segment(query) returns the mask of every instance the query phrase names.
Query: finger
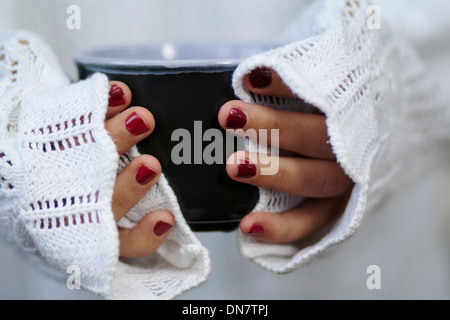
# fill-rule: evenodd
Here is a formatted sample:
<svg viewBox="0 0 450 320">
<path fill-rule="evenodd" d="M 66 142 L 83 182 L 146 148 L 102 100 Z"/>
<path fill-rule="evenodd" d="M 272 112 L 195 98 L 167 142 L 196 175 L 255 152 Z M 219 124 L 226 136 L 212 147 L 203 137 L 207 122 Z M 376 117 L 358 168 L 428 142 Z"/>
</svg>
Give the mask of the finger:
<svg viewBox="0 0 450 320">
<path fill-rule="evenodd" d="M 157 159 L 149 155 L 141 155 L 131 161 L 117 177 L 113 192 L 112 203 L 112 209 L 114 213 L 115 220 L 118 221 L 128 213 L 139 201 L 157 181 L 161 172 L 161 166 Z"/>
<path fill-rule="evenodd" d="M 151 134 L 155 126 L 155 121 L 153 115 L 147 109 L 140 107 L 131 107 L 114 117 L 105 122 L 105 126 L 115 143 L 119 153 L 122 154 L 127 151 L 133 146 L 140 141 Z"/>
<path fill-rule="evenodd" d="M 120 249 L 120 256 L 123 257 L 132 258 L 141 257 L 155 252 L 167 237 L 175 224 L 174 216 L 169 211 L 156 211 L 146 215 L 133 229 L 119 229 Z"/>
<path fill-rule="evenodd" d="M 125 83 L 118 81 L 110 81 L 109 83 L 110 87 L 108 105 L 107 113 L 106 114 L 106 118 L 109 118 L 117 114 L 122 111 L 127 107 L 128 107 L 130 103 L 132 98 L 132 94 L 130 89 Z"/>
<path fill-rule="evenodd" d="M 264 212 L 254 212 L 249 214 L 242 219 L 240 225 L 240 230 L 245 234 L 256 238 L 261 241 L 275 243 L 291 242 L 309 237 L 324 231 L 328 227 L 342 214 L 349 198 L 350 193 L 343 196 L 334 198 L 314 199 L 307 199 L 297 207 L 280 214 Z"/>
<path fill-rule="evenodd" d="M 218 116 L 218 120 L 221 126 L 225 129 L 232 129 L 234 133 L 248 136 L 251 140 L 253 131 L 259 143 L 275 146 L 281 149 L 293 152 L 304 156 L 321 159 L 334 159 L 335 156 L 330 145 L 325 115 L 309 114 L 291 111 L 282 111 L 263 106 L 243 102 L 235 100 L 228 102 L 221 107 Z"/>
<path fill-rule="evenodd" d="M 229 157 L 227 161 L 226 170 L 230 178 L 237 181 L 269 189 L 276 190 L 286 193 L 299 195 L 307 197 L 321 198 L 341 195 L 353 186 L 353 182 L 345 173 L 338 163 L 332 161 L 290 157 L 280 157 L 258 153 L 251 153 L 239 151 Z"/>
<path fill-rule="evenodd" d="M 248 90 L 257 94 L 277 97 L 286 98 L 295 98 L 296 96 L 287 85 L 285 85 L 283 81 L 279 75 L 273 70 L 269 68 L 265 67 L 258 67 L 253 70 L 248 74 L 244 76 L 244 84 Z"/>
</svg>

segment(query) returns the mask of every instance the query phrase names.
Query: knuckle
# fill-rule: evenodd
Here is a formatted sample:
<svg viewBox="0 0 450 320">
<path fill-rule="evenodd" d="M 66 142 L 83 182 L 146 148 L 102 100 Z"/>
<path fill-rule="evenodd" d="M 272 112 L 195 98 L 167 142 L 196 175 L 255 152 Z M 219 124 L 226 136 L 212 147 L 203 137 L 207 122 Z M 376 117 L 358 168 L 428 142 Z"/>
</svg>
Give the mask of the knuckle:
<svg viewBox="0 0 450 320">
<path fill-rule="evenodd" d="M 320 157 L 327 158 L 334 157 L 334 155 L 329 139 L 328 131 L 326 127 L 324 128 L 319 129 L 321 130 L 317 130 L 317 134 L 315 136 L 314 150 L 316 154 Z"/>
<path fill-rule="evenodd" d="M 268 119 L 268 124 L 271 126 L 267 127 L 271 129 L 276 129 L 280 131 L 280 133 L 283 127 L 282 123 L 283 125 L 284 121 L 282 121 L 280 115 L 281 117 L 280 111 L 270 109 L 270 113 L 269 111 L 267 115 Z"/>
<path fill-rule="evenodd" d="M 280 165 L 278 168 L 278 170 L 275 174 L 267 175 L 263 175 L 259 178 L 262 180 L 264 179 L 266 187 L 269 189 L 273 190 L 286 191 L 290 191 L 291 181 L 292 174 L 288 173 L 286 169 L 286 168 Z"/>
<path fill-rule="evenodd" d="M 341 168 L 342 167 L 338 167 L 338 168 L 334 170 L 330 170 L 324 177 L 323 181 L 319 185 L 318 193 L 323 196 L 335 196 L 340 194 L 345 191 L 348 184 L 349 178 L 345 174 Z"/>
<path fill-rule="evenodd" d="M 120 218 L 126 214 L 130 209 L 129 204 L 126 198 L 120 196 L 115 193 L 112 197 L 112 207 L 116 220 L 120 220 Z"/>
<path fill-rule="evenodd" d="M 335 190 L 334 190 L 338 181 L 336 174 L 332 171 L 325 175 L 322 181 L 319 185 L 318 195 L 327 196 L 333 194 Z"/>
</svg>

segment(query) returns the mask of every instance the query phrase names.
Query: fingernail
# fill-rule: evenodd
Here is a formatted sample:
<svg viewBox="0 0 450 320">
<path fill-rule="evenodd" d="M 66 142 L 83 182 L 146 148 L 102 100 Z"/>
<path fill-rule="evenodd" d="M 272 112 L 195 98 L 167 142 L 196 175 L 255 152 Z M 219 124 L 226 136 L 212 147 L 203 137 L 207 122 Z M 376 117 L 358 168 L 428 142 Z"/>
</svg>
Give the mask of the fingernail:
<svg viewBox="0 0 450 320">
<path fill-rule="evenodd" d="M 257 170 L 256 165 L 252 163 L 247 160 L 240 159 L 238 165 L 238 177 L 245 178 L 251 178 L 255 176 L 257 172 Z"/>
<path fill-rule="evenodd" d="M 154 234 L 157 236 L 161 236 L 167 232 L 172 226 L 171 224 L 162 221 L 158 221 L 154 228 Z"/>
<path fill-rule="evenodd" d="M 123 90 L 120 86 L 116 85 L 112 85 L 109 92 L 109 106 L 117 106 L 124 105 L 126 101 L 125 102 L 125 98 Z"/>
<path fill-rule="evenodd" d="M 265 67 L 258 67 L 250 72 L 249 76 L 249 80 L 251 84 L 254 88 L 264 88 L 269 86 L 272 82 L 272 74 L 271 70 Z"/>
<path fill-rule="evenodd" d="M 142 165 L 138 170 L 135 177 L 136 181 L 141 185 L 145 185 L 149 183 L 157 174 L 156 172 L 144 165 Z"/>
<path fill-rule="evenodd" d="M 241 110 L 236 108 L 232 108 L 234 109 L 231 109 L 228 116 L 226 120 L 226 125 L 228 128 L 237 129 L 242 128 L 246 125 L 247 121 L 247 117 L 245 113 Z"/>
<path fill-rule="evenodd" d="M 128 118 L 125 123 L 127 131 L 136 136 L 144 133 L 149 129 L 145 122 L 144 121 L 137 113 L 132 113 Z"/>
<path fill-rule="evenodd" d="M 248 233 L 248 235 L 260 235 L 264 233 L 265 231 L 264 227 L 258 224 L 255 224 L 254 226 L 253 224 Z"/>
</svg>

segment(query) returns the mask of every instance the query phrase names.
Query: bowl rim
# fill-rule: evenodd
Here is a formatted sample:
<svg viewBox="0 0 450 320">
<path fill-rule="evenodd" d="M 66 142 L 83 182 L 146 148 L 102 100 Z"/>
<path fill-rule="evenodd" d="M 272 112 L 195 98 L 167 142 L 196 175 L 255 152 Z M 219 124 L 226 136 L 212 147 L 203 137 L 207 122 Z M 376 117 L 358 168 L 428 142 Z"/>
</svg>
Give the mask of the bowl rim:
<svg viewBox="0 0 450 320">
<path fill-rule="evenodd" d="M 212 69 L 227 69 L 234 68 L 245 59 L 251 55 L 261 53 L 272 48 L 272 46 L 266 45 L 220 44 L 200 44 L 170 43 L 165 43 L 161 44 L 139 45 L 126 45 L 110 46 L 90 49 L 80 53 L 74 59 L 77 65 L 85 67 L 93 67 L 103 69 L 131 70 L 144 69 L 151 69 L 155 70 L 162 69 L 180 69 L 189 68 Z M 213 48 L 217 50 L 227 48 L 236 49 L 247 52 L 240 56 L 225 58 L 185 59 L 162 59 L 150 58 L 148 59 L 105 56 L 105 52 L 117 50 L 131 51 L 142 50 L 162 50 L 165 48 L 170 48 L 174 47 L 197 49 Z"/>
</svg>

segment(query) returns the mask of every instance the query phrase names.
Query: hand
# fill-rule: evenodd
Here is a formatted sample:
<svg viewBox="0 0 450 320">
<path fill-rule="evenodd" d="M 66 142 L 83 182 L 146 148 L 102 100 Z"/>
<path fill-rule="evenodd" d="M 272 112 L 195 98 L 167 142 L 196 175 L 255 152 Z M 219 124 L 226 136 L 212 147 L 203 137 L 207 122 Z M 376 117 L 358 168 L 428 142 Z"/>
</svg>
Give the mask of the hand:
<svg viewBox="0 0 450 320">
<path fill-rule="evenodd" d="M 151 134 L 155 126 L 155 122 L 152 115 L 147 109 L 140 107 L 127 108 L 131 101 L 131 91 L 123 82 L 111 81 L 109 104 L 106 115 L 105 126 L 115 143 L 120 156 L 137 143 Z M 161 166 L 157 159 L 149 155 L 141 155 L 133 160 L 117 177 L 113 193 L 112 208 L 116 222 L 127 214 L 157 181 L 161 173 Z M 172 214 L 166 211 L 156 211 L 148 214 L 132 229 L 119 228 L 120 246 L 120 256 L 125 257 L 140 257 L 153 253 L 163 242 L 175 224 L 175 220 Z"/>
<path fill-rule="evenodd" d="M 226 168 L 228 175 L 237 181 L 286 193 L 308 197 L 305 201 L 295 208 L 280 214 L 264 212 L 253 212 L 245 216 L 240 223 L 240 231 L 263 241 L 275 243 L 290 242 L 310 236 L 318 232 L 343 213 L 354 184 L 337 162 L 330 144 L 324 115 L 276 110 L 268 107 L 237 101 L 229 101 L 219 111 L 218 121 L 224 129 L 242 128 L 244 132 L 248 129 L 279 129 L 279 148 L 294 153 L 302 157 L 279 157 L 278 172 L 272 175 L 261 175 L 263 155 L 240 151 L 230 157 L 236 157 L 237 161 L 229 161 Z M 273 70 L 266 68 L 257 68 L 244 77 L 244 84 L 249 91 L 259 95 L 286 98 L 297 98 Z M 270 131 L 266 134 L 270 139 Z M 243 163 L 240 159 L 249 161 Z"/>
</svg>

